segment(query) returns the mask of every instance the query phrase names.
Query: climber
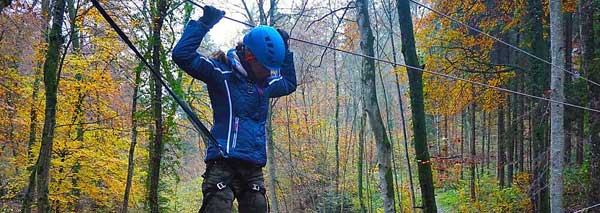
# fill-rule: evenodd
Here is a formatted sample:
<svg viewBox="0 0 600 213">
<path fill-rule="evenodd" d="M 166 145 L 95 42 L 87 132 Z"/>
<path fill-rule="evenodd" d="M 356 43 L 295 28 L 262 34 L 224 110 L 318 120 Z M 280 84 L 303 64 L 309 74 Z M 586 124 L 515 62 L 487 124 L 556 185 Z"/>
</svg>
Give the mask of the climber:
<svg viewBox="0 0 600 213">
<path fill-rule="evenodd" d="M 207 32 L 224 17 L 224 12 L 212 6 L 204 6 L 203 16 L 197 20 L 191 20 L 185 28 L 182 36 L 172 51 L 172 57 L 176 64 L 189 75 L 206 83 L 213 111 L 214 124 L 211 131 L 220 146 L 209 144 L 206 151 L 204 180 L 202 184 L 203 200 L 200 212 L 231 212 L 233 200 L 237 199 L 240 212 L 268 212 L 268 207 L 262 169 L 266 163 L 266 136 L 265 125 L 268 113 L 269 99 L 288 95 L 295 91 L 297 85 L 293 60 L 293 53 L 289 51 L 289 37 L 287 32 L 267 26 L 257 26 L 244 35 L 242 42 L 225 53 L 219 50 L 208 57 L 196 51 Z"/>
</svg>

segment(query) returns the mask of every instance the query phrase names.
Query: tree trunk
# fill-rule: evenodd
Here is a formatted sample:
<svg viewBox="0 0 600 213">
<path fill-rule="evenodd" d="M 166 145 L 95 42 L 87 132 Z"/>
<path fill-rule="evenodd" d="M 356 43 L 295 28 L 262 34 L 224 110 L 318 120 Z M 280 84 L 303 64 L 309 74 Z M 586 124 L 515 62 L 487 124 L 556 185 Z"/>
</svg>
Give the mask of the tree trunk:
<svg viewBox="0 0 600 213">
<path fill-rule="evenodd" d="M 33 161 L 33 156 L 32 149 L 34 144 L 36 140 L 38 120 L 37 117 L 37 112 L 36 103 L 38 99 L 38 95 L 40 87 L 41 80 L 37 76 L 33 83 L 32 100 L 30 115 L 30 128 L 28 145 L 27 162 Z M 36 187 L 36 181 L 37 171 L 39 163 L 39 156 L 34 165 L 28 168 L 30 174 L 27 188 L 26 193 L 23 199 L 21 211 L 25 213 L 31 213 L 31 205 L 33 201 L 35 195 Z M 42 12 L 42 16 L 44 17 L 42 25 L 42 34 L 47 41 L 48 35 L 47 33 L 48 31 L 47 27 L 49 23 L 50 18 L 50 14 L 49 0 L 43 0 L 41 4 Z M 37 64 L 38 68 L 41 68 L 44 64 L 41 63 Z"/>
<path fill-rule="evenodd" d="M 461 113 L 461 130 L 460 149 L 461 166 L 460 171 L 460 179 L 464 179 L 464 171 L 463 167 L 464 163 L 464 143 L 467 137 L 466 136 L 465 130 L 466 124 L 466 114 L 463 110 Z"/>
<path fill-rule="evenodd" d="M 81 91 L 81 87 L 83 79 L 83 73 L 79 72 L 75 76 L 77 83 L 77 101 L 75 105 L 75 111 L 73 114 L 72 122 L 76 124 L 76 134 L 75 141 L 79 142 L 80 144 L 83 143 L 84 137 L 84 124 L 85 120 L 84 107 L 84 101 L 85 95 Z M 67 0 L 67 6 L 71 31 L 70 36 L 73 52 L 76 55 L 81 56 L 81 50 L 79 26 L 78 27 L 77 21 L 78 5 L 75 5 L 75 0 Z M 78 186 L 78 174 L 81 166 L 79 162 L 76 162 L 71 169 L 74 173 L 71 181 L 72 186 L 72 190 L 71 195 L 77 200 L 75 204 L 75 211 L 79 211 L 80 203 L 79 205 L 80 190 Z"/>
<path fill-rule="evenodd" d="M 470 157 L 470 171 L 471 175 L 470 182 L 470 197 L 472 202 L 476 202 L 476 192 L 475 185 L 476 173 L 475 169 L 476 155 L 476 149 L 475 145 L 476 141 L 476 107 L 476 102 L 472 103 L 470 112 L 471 114 L 471 124 Z"/>
<path fill-rule="evenodd" d="M 504 106 L 500 105 L 498 109 L 498 115 L 497 120 L 498 122 L 497 127 L 498 131 L 497 144 L 497 174 L 499 187 L 502 188 L 505 186 L 505 173 L 504 169 L 505 161 L 505 150 L 504 152 L 505 137 Z"/>
<path fill-rule="evenodd" d="M 481 122 L 481 152 L 480 156 L 481 156 L 480 176 L 483 176 L 484 172 L 486 160 L 486 155 L 485 157 L 486 151 L 485 153 L 486 145 L 486 127 L 485 129 L 486 121 L 486 113 L 484 109 L 482 109 L 481 116 L 482 117 Z"/>
<path fill-rule="evenodd" d="M 339 192 L 339 184 L 340 166 L 339 143 L 339 124 L 338 119 L 339 121 L 340 105 L 340 94 L 339 75 L 337 69 L 337 55 L 335 50 L 333 53 L 333 65 L 335 80 L 335 98 L 336 102 L 335 109 L 335 121 L 334 119 L 335 125 L 335 154 L 336 158 L 335 177 L 335 184 L 336 196 Z M 340 199 L 343 200 L 343 198 Z"/>
<path fill-rule="evenodd" d="M 52 22 L 48 37 L 48 47 L 43 68 L 44 72 L 45 96 L 46 100 L 45 109 L 44 126 L 42 132 L 42 142 L 38 158 L 37 171 L 37 184 L 36 182 L 38 196 L 37 203 L 38 212 L 50 212 L 51 210 L 49 203 L 49 190 L 48 186 L 50 178 L 50 171 L 54 131 L 56 124 L 56 116 L 57 90 L 59 82 L 58 70 L 59 66 L 59 57 L 60 49 L 64 41 L 61 35 L 65 9 L 65 0 L 54 0 L 52 14 Z"/>
<path fill-rule="evenodd" d="M 507 123 L 509 128 L 506 132 L 507 134 L 505 143 L 506 153 L 506 186 L 510 187 L 512 186 L 514 166 L 514 146 L 516 130 L 515 127 L 516 127 L 515 122 L 516 122 L 514 118 L 515 95 L 508 95 L 508 103 L 506 116 L 507 118 Z"/>
<path fill-rule="evenodd" d="M 440 139 L 441 135 L 440 131 L 441 127 L 440 120 L 440 115 L 438 114 L 439 115 L 434 115 L 433 117 L 435 124 L 436 146 L 436 152 L 437 152 L 435 156 L 440 157 L 442 156 L 441 153 Z"/>
<path fill-rule="evenodd" d="M 394 193 L 393 174 L 391 166 L 391 144 L 388 137 L 380 111 L 377 99 L 375 71 L 375 61 L 372 59 L 363 58 L 361 77 L 364 108 L 367 112 L 370 125 L 376 140 L 378 168 L 381 194 L 383 198 L 384 212 L 393 212 L 395 207 Z M 369 56 L 374 56 L 374 50 L 373 46 L 374 40 L 370 25 L 367 0 L 356 0 L 359 31 L 361 38 L 361 45 L 362 52 Z"/>
<path fill-rule="evenodd" d="M 33 84 L 32 98 L 32 102 L 30 112 L 30 125 L 29 138 L 27 146 L 27 163 L 31 163 L 33 155 L 32 148 L 36 141 L 37 129 L 37 121 L 38 123 L 37 114 L 37 109 L 36 104 L 38 97 L 40 83 L 40 79 L 36 77 Z M 29 183 L 27 187 L 26 192 L 23 199 L 21 211 L 25 213 L 31 213 L 31 205 L 34 194 L 35 184 L 35 178 L 36 174 L 35 171 L 37 167 L 37 162 L 28 168 L 30 174 L 29 179 Z"/>
<path fill-rule="evenodd" d="M 37 121 L 38 123 L 37 114 L 37 108 L 35 103 L 37 103 L 40 84 L 40 79 L 36 77 L 36 78 L 33 83 L 32 94 L 32 102 L 30 112 L 30 125 L 29 138 L 27 146 L 27 160 L 28 164 L 31 161 L 32 157 L 32 150 L 34 143 L 35 145 L 37 130 Z"/>
<path fill-rule="evenodd" d="M 277 198 L 276 187 L 276 180 L 277 182 L 276 173 L 276 164 L 275 151 L 275 147 L 273 139 L 273 125 L 272 127 L 273 109 L 274 105 L 272 102 L 271 104 L 267 121 L 266 128 L 268 140 L 267 141 L 268 156 L 267 157 L 268 161 L 269 183 L 269 195 L 271 203 L 270 206 L 273 212 L 279 212 L 279 207 Z"/>
<path fill-rule="evenodd" d="M 520 172 L 524 172 L 526 171 L 525 167 L 524 158 L 526 152 L 525 151 L 525 126 L 524 124 L 526 116 L 525 107 L 525 98 L 523 97 L 519 97 L 518 100 L 518 113 L 519 117 L 518 126 L 518 145 L 519 149 L 518 156 L 518 164 L 519 170 Z M 519 91 L 524 92 L 524 88 L 525 84 L 523 81 L 519 81 L 518 85 L 519 89 Z M 520 79 L 524 79 L 524 73 L 520 71 L 517 75 Z"/>
<path fill-rule="evenodd" d="M 576 131 L 577 138 L 576 145 L 576 165 L 580 166 L 583 164 L 584 158 L 584 144 L 585 140 L 584 133 L 585 119 L 581 118 L 576 121 L 577 126 Z"/>
<path fill-rule="evenodd" d="M 572 40 L 573 34 L 573 14 L 570 12 L 565 12 L 564 15 L 563 28 L 564 26 L 564 40 L 565 48 L 563 49 L 563 53 L 565 57 L 565 61 L 564 68 L 567 70 L 573 70 L 572 60 L 572 56 L 573 44 Z M 565 109 L 564 130 L 565 134 L 564 141 L 564 164 L 568 166 L 571 163 L 572 145 L 573 127 L 572 129 L 574 113 L 578 113 L 572 108 L 568 107 Z M 564 81 L 565 88 L 564 90 L 566 94 L 571 94 L 569 88 L 574 86 L 571 76 L 565 76 Z M 574 103 L 574 101 L 567 98 L 564 100 L 570 103 Z"/>
<path fill-rule="evenodd" d="M 403 142 L 405 158 L 407 167 L 408 176 L 410 192 L 411 208 L 414 212 L 415 206 L 415 198 L 414 187 L 411 162 L 408 151 L 408 141 L 407 137 L 406 121 L 404 113 L 404 106 L 402 93 L 400 85 L 400 79 L 399 74 L 395 71 L 395 83 L 397 91 L 400 115 L 402 123 Z M 389 24 L 389 32 L 390 40 L 392 48 L 392 52 L 394 65 L 394 71 L 397 67 L 397 55 L 395 43 L 393 23 L 393 14 L 392 3 L 390 0 L 390 6 L 386 12 Z M 403 191 L 397 186 L 399 190 L 399 202 L 402 202 L 401 196 Z M 389 136 L 393 138 L 391 133 Z M 395 173 L 399 173 L 396 170 Z M 395 184 L 398 185 L 398 183 Z"/>
<path fill-rule="evenodd" d="M 538 102 L 532 104 L 534 111 L 532 115 L 532 131 L 533 157 L 532 159 L 534 168 L 533 171 L 531 195 L 534 203 L 534 210 L 537 212 L 549 212 L 548 191 L 546 186 L 547 180 L 547 173 L 544 172 L 548 161 L 546 131 L 547 133 L 547 116 L 544 114 L 547 109 L 547 102 Z M 543 59 L 548 59 L 547 43 L 544 39 L 544 30 L 542 21 L 544 17 L 543 10 L 543 5 L 541 0 L 528 0 L 527 4 L 528 20 L 529 25 L 528 34 L 528 39 L 531 44 L 533 54 Z M 538 96 L 544 96 L 543 92 L 548 89 L 549 82 L 548 67 L 545 63 L 535 59 L 531 59 L 531 70 L 527 72 L 528 76 L 530 94 Z"/>
<path fill-rule="evenodd" d="M 550 161 L 550 208 L 551 212 L 564 212 L 562 201 L 563 197 L 563 181 L 564 141 L 564 106 L 561 104 L 551 103 L 551 112 Z M 549 5 L 550 15 L 550 21 L 551 53 L 552 63 L 556 65 L 551 68 L 551 99 L 560 102 L 564 102 L 564 93 L 563 89 L 564 73 L 560 68 L 564 68 L 565 58 L 564 52 L 565 48 L 563 21 L 563 14 L 561 11 L 561 0 L 551 0 Z"/>
<path fill-rule="evenodd" d="M 593 31 L 594 27 L 600 27 L 595 25 L 594 21 L 598 22 L 594 17 L 598 11 L 598 4 L 591 0 L 581 0 L 580 13 L 581 11 L 581 33 L 583 50 L 582 63 L 583 71 L 591 81 L 600 82 L 600 62 L 595 61 L 599 56 L 593 51 L 600 49 L 597 39 L 600 33 Z M 588 198 L 588 205 L 594 205 L 600 202 L 600 113 L 589 112 L 589 132 L 591 136 L 590 145 L 590 178 Z M 589 83 L 589 88 L 590 108 L 596 109 L 600 109 L 600 87 Z M 581 138 L 577 148 L 577 160 L 579 165 L 583 160 L 583 138 Z M 583 133 L 583 124 L 580 124 L 580 132 Z"/>
<path fill-rule="evenodd" d="M 491 132 L 492 120 L 492 116 L 490 112 L 488 119 L 489 119 L 488 122 L 490 122 L 486 125 L 487 141 L 486 160 L 486 170 L 488 170 L 488 175 L 490 172 L 490 166 L 491 146 Z"/>
<path fill-rule="evenodd" d="M 398 91 L 398 98 L 399 102 L 400 114 L 402 122 L 403 140 L 404 152 L 407 168 L 409 184 L 410 192 L 411 204 L 411 208 L 414 210 L 416 206 L 416 202 L 414 186 L 413 179 L 412 169 L 410 157 L 409 158 L 408 135 L 406 125 L 406 121 L 404 112 L 404 102 L 403 102 L 400 88 L 399 83 L 399 77 L 397 73 L 395 76 L 397 89 Z"/>
<path fill-rule="evenodd" d="M 423 203 L 422 207 L 424 212 L 437 212 L 431 166 L 427 143 L 427 136 L 424 105 L 422 76 L 422 72 L 414 69 L 407 69 L 409 81 L 410 89 L 411 107 L 415 149 L 418 166 L 419 179 L 421 190 Z M 399 18 L 399 22 L 401 30 L 402 46 L 402 50 L 406 65 L 417 67 L 421 67 L 416 52 L 411 13 L 410 8 L 409 0 L 396 0 Z"/>
<path fill-rule="evenodd" d="M 162 100 L 162 86 L 160 82 L 159 76 L 152 75 L 154 83 L 154 90 L 152 94 L 152 103 L 154 122 L 154 129 L 152 141 L 150 148 L 150 176 L 148 196 L 150 211 L 156 213 L 160 211 L 159 196 L 160 173 L 161 161 L 163 149 L 163 135 Z M 166 0 L 155 0 L 150 2 L 152 10 L 152 35 L 151 39 L 152 49 L 152 63 L 153 69 L 160 73 L 161 63 L 160 56 L 162 48 L 161 32 L 167 8 Z"/>
<path fill-rule="evenodd" d="M 366 209 L 365 204 L 363 198 L 363 188 L 364 190 L 363 181 L 363 173 L 364 169 L 363 168 L 365 144 L 366 143 L 365 134 L 366 117 L 366 113 L 364 111 L 361 113 L 360 120 L 359 133 L 358 138 L 359 136 L 359 140 L 358 161 L 357 159 L 358 165 L 357 164 L 358 172 L 358 195 L 360 211 L 358 211 L 362 213 L 366 212 Z"/>
<path fill-rule="evenodd" d="M 131 133 L 131 143 L 129 148 L 128 161 L 128 166 L 126 184 L 123 201 L 121 212 L 126 213 L 128 212 L 129 195 L 132 185 L 132 180 L 135 162 L 134 161 L 134 157 L 135 149 L 137 142 L 137 136 L 138 132 L 137 127 L 138 126 L 137 121 L 138 119 L 136 114 L 137 112 L 137 103 L 139 92 L 139 86 L 141 83 L 141 70 L 136 70 L 135 82 L 136 84 L 134 87 L 132 102 L 131 115 L 132 126 Z"/>
<path fill-rule="evenodd" d="M 290 96 L 286 97 L 286 118 L 287 122 L 286 124 L 287 134 L 288 150 L 289 166 L 290 170 L 289 174 L 290 186 L 290 190 L 288 195 L 291 201 L 292 206 L 293 205 L 295 200 L 295 194 L 296 182 L 294 181 L 295 173 L 295 167 L 293 159 L 292 150 L 292 137 L 290 123 L 290 100 Z"/>
</svg>

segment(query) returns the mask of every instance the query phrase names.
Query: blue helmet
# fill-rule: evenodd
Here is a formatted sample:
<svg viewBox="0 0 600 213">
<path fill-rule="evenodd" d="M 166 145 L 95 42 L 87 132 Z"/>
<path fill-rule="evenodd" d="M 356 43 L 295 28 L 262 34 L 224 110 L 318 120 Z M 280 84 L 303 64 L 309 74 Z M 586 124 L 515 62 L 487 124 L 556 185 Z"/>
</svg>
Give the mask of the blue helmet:
<svg viewBox="0 0 600 213">
<path fill-rule="evenodd" d="M 285 45 L 283 40 L 281 36 L 277 31 L 277 30 L 269 26 L 259 25 L 246 34 L 243 39 L 243 43 L 252 53 L 261 64 L 266 68 L 270 70 L 279 70 L 283 63 L 285 56 Z"/>
</svg>

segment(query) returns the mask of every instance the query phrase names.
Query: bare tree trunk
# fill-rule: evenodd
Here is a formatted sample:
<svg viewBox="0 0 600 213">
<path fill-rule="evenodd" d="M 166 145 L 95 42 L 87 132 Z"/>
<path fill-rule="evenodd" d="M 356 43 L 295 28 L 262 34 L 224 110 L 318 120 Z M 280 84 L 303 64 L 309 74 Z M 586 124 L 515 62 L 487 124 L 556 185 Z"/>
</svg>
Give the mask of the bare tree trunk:
<svg viewBox="0 0 600 213">
<path fill-rule="evenodd" d="M 564 41 L 565 47 L 563 50 L 565 57 L 565 61 L 564 68 L 567 70 L 572 70 L 573 66 L 572 62 L 573 38 L 573 14 L 570 12 L 565 12 L 564 15 L 563 28 L 564 26 Z M 564 130 L 565 134 L 564 140 L 564 164 L 568 166 L 571 164 L 572 147 L 573 141 L 572 143 L 573 129 L 572 127 L 573 123 L 573 119 L 576 112 L 571 108 L 565 108 Z M 565 93 L 570 94 L 568 87 L 574 87 L 573 82 L 571 76 L 565 76 L 564 81 L 565 89 Z M 568 102 L 573 103 L 573 101 L 566 98 L 565 100 Z"/>
<path fill-rule="evenodd" d="M 532 102 L 533 111 L 531 123 L 532 127 L 532 138 L 531 142 L 533 146 L 532 155 L 533 168 L 531 195 L 534 205 L 534 211 L 541 212 L 549 212 L 549 194 L 546 186 L 547 182 L 547 174 L 546 172 L 548 159 L 547 139 L 548 119 L 545 113 L 547 109 L 547 102 Z M 542 0 L 528 0 L 527 3 L 528 28 L 527 33 L 529 42 L 534 55 L 538 56 L 544 59 L 548 59 L 548 51 L 547 42 L 544 37 L 545 30 L 543 26 L 544 13 Z M 538 60 L 531 59 L 530 63 L 531 67 L 529 72 L 527 72 L 528 77 L 530 94 L 538 96 L 544 96 L 543 92 L 549 89 L 549 76 L 547 72 L 549 67 L 544 63 Z"/>
<path fill-rule="evenodd" d="M 524 160 L 525 150 L 525 126 L 524 124 L 526 116 L 525 111 L 525 99 L 524 97 L 520 97 L 519 99 L 518 97 L 518 114 L 520 117 L 518 123 L 518 145 L 519 149 L 518 156 L 518 163 L 519 171 L 521 172 L 526 172 Z M 518 82 L 519 91 L 523 92 L 525 83 L 522 81 Z M 519 78 L 524 79 L 524 74 L 521 72 L 518 73 Z"/>
<path fill-rule="evenodd" d="M 156 213 L 160 211 L 159 195 L 160 173 L 162 154 L 164 146 L 163 143 L 163 130 L 162 105 L 162 86 L 160 82 L 159 76 L 153 75 L 154 89 L 152 96 L 152 103 L 154 122 L 154 131 L 152 143 L 150 147 L 150 165 L 148 198 L 151 212 Z M 161 31 L 166 13 L 167 9 L 166 0 L 154 0 L 150 2 L 152 10 L 152 35 L 151 39 L 152 49 L 152 61 L 153 69 L 160 73 L 161 67 L 161 63 L 160 56 L 162 48 Z"/>
<path fill-rule="evenodd" d="M 360 211 L 358 211 L 362 213 L 366 212 L 366 209 L 365 204 L 363 198 L 363 188 L 364 190 L 363 181 L 363 174 L 364 168 L 363 170 L 365 147 L 366 140 L 365 137 L 366 113 L 366 112 L 363 111 L 361 114 L 360 118 L 359 133 L 359 145 L 357 165 L 358 171 L 358 195 Z"/>
<path fill-rule="evenodd" d="M 564 106 L 561 104 L 551 103 L 551 127 L 550 146 L 551 150 L 550 155 L 550 208 L 551 212 L 564 212 L 562 201 L 563 199 L 563 181 L 564 141 L 565 137 L 564 130 Z M 551 53 L 552 63 L 556 65 L 551 68 L 551 99 L 560 102 L 564 102 L 564 90 L 563 92 L 564 73 L 560 68 L 564 67 L 565 59 L 564 51 L 565 47 L 563 17 L 561 10 L 561 0 L 551 0 L 549 5 L 550 15 L 550 21 Z"/>
<path fill-rule="evenodd" d="M 576 147 L 576 165 L 580 166 L 583 164 L 584 158 L 584 146 L 585 138 L 584 133 L 585 119 L 581 118 L 576 121 L 577 127 L 576 132 L 577 130 L 577 134 L 576 140 L 577 138 Z"/>
<path fill-rule="evenodd" d="M 44 124 L 42 135 L 42 143 L 38 157 L 37 172 L 37 184 L 36 182 L 38 196 L 37 203 L 38 212 L 50 212 L 51 208 L 49 204 L 49 191 L 48 186 L 50 178 L 50 171 L 54 131 L 56 123 L 57 90 L 59 82 L 58 70 L 59 68 L 59 55 L 60 49 L 64 41 L 61 35 L 65 9 L 65 0 L 54 0 L 53 4 L 52 21 L 51 27 L 48 38 L 48 48 L 43 69 L 44 71 L 45 96 L 46 98 Z"/>
<path fill-rule="evenodd" d="M 400 86 L 400 82 L 399 75 L 396 71 L 395 76 L 395 83 L 397 91 L 399 107 L 400 109 L 400 115 L 402 123 L 403 142 L 405 158 L 407 167 L 408 176 L 410 192 L 411 208 L 414 212 L 416 205 L 412 171 L 411 163 L 408 151 L 408 143 L 406 125 L 406 121 L 404 113 L 404 104 L 402 98 L 402 92 Z M 394 26 L 392 16 L 393 9 L 391 8 L 392 4 L 392 1 L 390 1 L 390 8 L 387 8 L 386 12 L 389 24 L 389 34 L 392 48 L 393 62 L 397 64 L 397 54 L 396 50 L 393 26 Z M 399 202 L 402 202 L 402 191 L 397 185 L 399 197 Z M 392 154 L 392 160 L 394 160 L 394 156 Z M 398 66 L 394 65 L 394 69 Z M 389 136 L 393 138 L 391 134 Z M 396 170 L 395 173 L 399 173 Z M 394 165 L 396 163 L 393 161 Z M 398 183 L 395 184 L 398 185 Z"/>
<path fill-rule="evenodd" d="M 514 116 L 516 111 L 514 110 L 515 104 L 515 95 L 508 95 L 508 103 L 506 116 L 507 118 L 507 123 L 509 130 L 505 132 L 507 133 L 505 146 L 506 150 L 506 166 L 507 164 L 506 171 L 506 187 L 511 187 L 512 186 L 514 167 L 514 145 L 516 137 L 516 120 Z"/>
<path fill-rule="evenodd" d="M 75 78 L 78 84 L 77 87 L 77 101 L 75 105 L 75 111 L 73 114 L 72 122 L 76 124 L 76 135 L 75 140 L 79 142 L 79 143 L 83 143 L 84 137 L 84 124 L 85 120 L 84 107 L 85 94 L 81 92 L 81 85 L 83 81 L 83 73 L 79 72 L 75 74 Z M 67 0 L 67 8 L 69 16 L 70 28 L 70 40 L 72 45 L 73 53 L 81 57 L 81 51 L 80 36 L 79 27 L 77 23 L 78 5 L 76 5 L 74 0 Z M 80 190 L 78 186 L 78 174 L 81 166 L 79 162 L 76 162 L 71 169 L 74 174 L 71 181 L 72 186 L 72 190 L 71 194 L 77 201 L 75 204 L 75 211 L 79 211 Z"/>
<path fill-rule="evenodd" d="M 470 171 L 471 175 L 470 182 L 470 197 L 472 202 L 476 202 L 476 194 L 475 183 L 476 175 L 475 166 L 476 150 L 475 146 L 476 140 L 476 103 L 472 103 L 470 112 L 471 114 L 471 129 L 470 156 Z"/>
<path fill-rule="evenodd" d="M 336 51 L 334 51 L 333 54 L 333 66 L 335 78 L 335 98 L 336 102 L 335 111 L 335 121 L 334 119 L 335 125 L 335 154 L 336 158 L 335 177 L 335 184 L 336 196 L 339 192 L 339 183 L 340 165 L 339 142 L 339 124 L 338 119 L 339 121 L 340 105 L 340 94 L 339 75 L 337 69 L 337 58 Z M 343 202 L 343 198 L 339 198 L 342 200 Z"/>
<path fill-rule="evenodd" d="M 460 150 L 461 164 L 465 165 L 464 164 L 464 141 L 467 139 L 465 131 L 466 123 L 466 114 L 463 110 L 461 113 L 461 133 L 460 146 Z M 465 166 L 461 166 L 460 171 L 460 179 L 464 179 L 464 171 L 463 167 Z"/>
<path fill-rule="evenodd" d="M 504 106 L 499 106 L 498 111 L 498 122 L 497 127 L 498 131 L 497 142 L 497 174 L 499 187 L 502 188 L 505 186 L 505 173 L 504 169 L 505 161 L 505 153 L 504 149 L 505 139 L 505 129 L 504 116 L 505 118 L 504 111 Z"/>
<path fill-rule="evenodd" d="M 363 58 L 363 66 L 361 76 L 363 99 L 364 107 L 368 114 L 369 122 L 377 143 L 377 156 L 380 185 L 381 194 L 383 198 L 384 212 L 393 212 L 395 207 L 393 176 L 391 165 L 391 145 L 381 115 L 377 99 L 375 71 L 375 61 L 372 59 Z M 374 40 L 372 32 L 368 10 L 368 5 L 367 0 L 356 0 L 359 31 L 361 38 L 361 46 L 362 52 L 370 56 L 374 56 L 374 50 L 373 46 Z"/>
<path fill-rule="evenodd" d="M 266 127 L 267 131 L 267 147 L 268 153 L 267 160 L 268 158 L 269 182 L 269 186 L 270 190 L 268 190 L 270 195 L 270 199 L 271 203 L 270 206 L 273 212 L 279 212 L 279 206 L 277 198 L 276 187 L 277 178 L 276 177 L 276 164 L 275 151 L 275 147 L 273 139 L 273 130 L 272 123 L 273 111 L 274 103 L 272 102 L 269 108 L 269 115 L 267 119 Z"/>
<path fill-rule="evenodd" d="M 440 115 L 438 114 L 439 115 L 434 115 L 435 128 L 436 140 L 436 149 L 437 151 L 436 155 L 437 157 L 441 157 L 442 156 L 441 153 L 440 139 L 441 135 L 440 131 L 441 127 L 440 122 Z"/>
<path fill-rule="evenodd" d="M 485 153 L 486 143 L 486 127 L 485 129 L 486 123 L 486 114 L 485 110 L 482 109 L 481 115 L 482 119 L 481 126 L 481 146 L 482 144 L 481 152 L 480 157 L 481 155 L 481 161 L 480 172 L 480 176 L 483 176 L 484 172 L 485 165 L 486 161 L 486 155 L 485 157 L 486 151 Z"/>
<path fill-rule="evenodd" d="M 41 79 L 37 78 L 34 81 L 32 95 L 32 102 L 30 114 L 30 127 L 27 158 L 29 162 L 33 160 L 32 146 L 35 144 L 37 132 L 37 112 L 35 103 L 36 103 L 38 99 L 38 95 L 40 87 Z M 32 204 L 37 186 L 36 185 L 37 170 L 39 165 L 39 156 L 37 160 L 31 167 L 27 168 L 30 172 L 28 184 L 25 196 L 22 203 L 22 207 L 21 211 L 25 213 L 31 213 L 31 204 Z M 42 34 L 47 42 L 48 36 L 48 27 L 50 19 L 50 9 L 49 0 L 42 0 L 41 4 L 43 21 L 42 24 Z M 38 68 L 43 67 L 43 63 L 38 63 Z"/>
<path fill-rule="evenodd" d="M 40 84 L 40 79 L 36 77 L 33 84 L 32 99 L 32 103 L 30 113 L 30 127 L 28 144 L 27 149 L 27 163 L 31 163 L 33 156 L 32 150 L 34 143 L 35 145 L 37 130 L 37 121 L 38 123 L 37 114 L 37 108 L 35 103 L 37 102 Z M 23 199 L 21 211 L 25 213 L 31 213 L 31 205 L 34 194 L 35 185 L 36 169 L 38 164 L 36 163 L 28 168 L 30 174 L 29 179 L 29 183 L 26 190 L 26 193 Z"/>
<path fill-rule="evenodd" d="M 139 94 L 139 86 L 141 82 L 141 70 L 136 70 L 136 74 L 135 81 L 136 85 L 134 87 L 132 102 L 131 115 L 132 126 L 131 133 L 131 142 L 129 150 L 128 159 L 128 166 L 126 184 L 123 201 L 121 212 L 123 213 L 127 213 L 128 211 L 129 194 L 132 186 L 132 180 L 135 162 L 134 161 L 135 148 L 137 143 L 137 136 L 138 132 L 137 127 L 138 126 L 137 121 L 138 120 L 137 115 L 137 102 Z"/>
<path fill-rule="evenodd" d="M 37 108 L 35 104 L 37 102 L 40 84 L 40 79 L 36 77 L 36 78 L 33 83 L 32 94 L 32 102 L 30 112 L 30 125 L 29 138 L 27 146 L 27 157 L 28 161 L 26 162 L 30 162 L 32 158 L 32 150 L 34 143 L 35 145 L 37 130 L 37 121 L 38 123 L 37 114 Z"/>
<path fill-rule="evenodd" d="M 485 128 L 488 130 L 486 130 L 487 136 L 487 141 L 486 160 L 486 170 L 488 170 L 488 174 L 489 174 L 490 168 L 490 163 L 491 143 L 491 133 L 492 119 L 492 115 L 490 112 L 488 119 L 488 123 Z"/>
<path fill-rule="evenodd" d="M 594 24 L 600 24 L 596 17 L 599 4 L 591 0 L 581 0 L 580 12 L 582 17 L 581 24 L 581 33 L 583 50 L 582 63 L 584 74 L 587 74 L 589 79 L 595 82 L 600 82 L 600 72 L 598 69 L 600 63 L 596 61 L 599 56 L 593 51 L 600 49 L 600 44 L 596 39 L 600 36 L 600 32 L 593 32 L 594 28 L 599 28 Z M 600 202 L 600 113 L 589 112 L 589 132 L 591 136 L 589 153 L 590 155 L 590 187 L 588 195 L 588 205 L 594 205 Z M 600 87 L 589 83 L 589 88 L 590 108 L 600 109 Z M 577 149 L 577 159 L 579 166 L 583 161 L 583 138 L 580 139 Z M 581 123 L 579 130 L 583 136 L 583 123 Z"/>
<path fill-rule="evenodd" d="M 431 165 L 427 142 L 424 103 L 423 92 L 422 73 L 414 69 L 408 69 L 408 74 L 410 89 L 411 105 L 415 150 L 418 163 L 419 180 L 421 189 L 423 203 L 422 207 L 424 212 L 437 212 Z M 419 63 L 416 52 L 412 20 L 412 15 L 410 11 L 410 7 L 409 0 L 397 0 L 396 2 L 399 18 L 399 22 L 401 30 L 402 46 L 402 50 L 406 65 L 417 67 L 422 67 Z"/>
</svg>

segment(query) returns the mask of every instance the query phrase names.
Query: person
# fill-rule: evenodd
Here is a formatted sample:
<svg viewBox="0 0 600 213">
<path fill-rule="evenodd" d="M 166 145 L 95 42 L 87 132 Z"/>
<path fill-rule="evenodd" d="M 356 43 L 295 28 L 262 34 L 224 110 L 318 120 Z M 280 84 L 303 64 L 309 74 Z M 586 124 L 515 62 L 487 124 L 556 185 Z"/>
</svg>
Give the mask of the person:
<svg viewBox="0 0 600 213">
<path fill-rule="evenodd" d="M 233 200 L 237 199 L 240 212 L 268 212 L 268 207 L 262 169 L 266 163 L 266 133 L 265 126 L 269 105 L 269 99 L 288 95 L 295 91 L 297 85 L 293 57 L 288 45 L 289 37 L 287 32 L 267 26 L 256 26 L 243 36 L 243 41 L 226 53 L 219 51 L 208 57 L 196 51 L 207 32 L 224 17 L 224 12 L 212 6 L 204 6 L 203 16 L 197 20 L 192 20 L 187 24 L 181 37 L 172 52 L 172 59 L 183 71 L 206 84 L 211 102 L 214 124 L 211 131 L 217 141 L 218 147 L 214 144 L 208 144 L 206 151 L 206 168 L 202 185 L 203 202 L 199 212 L 231 212 Z"/>
</svg>

